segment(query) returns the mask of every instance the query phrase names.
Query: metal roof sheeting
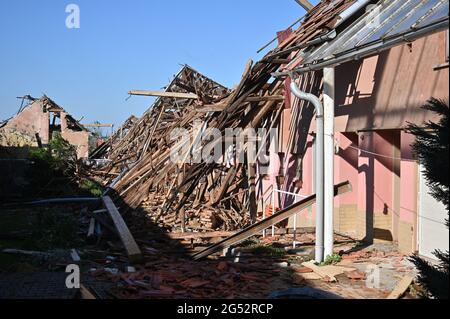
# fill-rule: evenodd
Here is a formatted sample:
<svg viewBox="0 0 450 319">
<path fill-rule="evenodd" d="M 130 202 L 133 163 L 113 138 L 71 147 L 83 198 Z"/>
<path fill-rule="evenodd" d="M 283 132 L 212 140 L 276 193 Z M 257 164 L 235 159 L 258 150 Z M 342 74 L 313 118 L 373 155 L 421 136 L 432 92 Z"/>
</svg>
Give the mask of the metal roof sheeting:
<svg viewBox="0 0 450 319">
<path fill-rule="evenodd" d="M 364 48 L 372 45 L 377 42 L 387 42 L 391 39 L 397 38 L 408 33 L 413 33 L 422 29 L 427 28 L 435 24 L 445 22 L 448 29 L 449 7 L 449 0 L 384 0 L 375 5 L 368 7 L 368 11 L 354 23 L 338 35 L 333 41 L 325 43 L 309 52 L 305 52 L 301 62 L 303 66 L 327 60 L 331 60 L 355 50 L 356 57 L 358 49 Z"/>
</svg>

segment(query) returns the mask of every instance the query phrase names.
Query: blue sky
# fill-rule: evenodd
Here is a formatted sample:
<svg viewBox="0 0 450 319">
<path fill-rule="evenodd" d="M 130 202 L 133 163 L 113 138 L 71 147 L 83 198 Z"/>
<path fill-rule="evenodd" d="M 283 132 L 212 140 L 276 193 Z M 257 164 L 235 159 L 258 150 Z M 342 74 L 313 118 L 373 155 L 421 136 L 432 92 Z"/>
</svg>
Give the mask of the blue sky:
<svg viewBox="0 0 450 319">
<path fill-rule="evenodd" d="M 66 109 L 77 119 L 84 117 L 83 124 L 97 121 L 119 125 L 131 114 L 140 116 L 152 102 L 150 98 L 134 97 L 125 102 L 129 89 L 159 89 L 168 83 L 172 76 L 178 72 L 180 65 L 186 63 L 230 88 L 238 82 L 246 62 L 250 58 L 257 59 L 256 50 L 275 36 L 276 31 L 284 29 L 305 13 L 294 0 L 233 0 L 225 1 L 203 0 L 127 0 L 74 0 L 70 1 L 54 0 L 0 0 L 0 119 L 7 119 L 16 112 L 20 104 L 16 97 L 26 94 L 38 97 L 45 93 Z M 66 29 L 65 22 L 67 15 L 64 8 L 71 3 L 79 5 L 81 13 L 81 29 Z"/>
</svg>

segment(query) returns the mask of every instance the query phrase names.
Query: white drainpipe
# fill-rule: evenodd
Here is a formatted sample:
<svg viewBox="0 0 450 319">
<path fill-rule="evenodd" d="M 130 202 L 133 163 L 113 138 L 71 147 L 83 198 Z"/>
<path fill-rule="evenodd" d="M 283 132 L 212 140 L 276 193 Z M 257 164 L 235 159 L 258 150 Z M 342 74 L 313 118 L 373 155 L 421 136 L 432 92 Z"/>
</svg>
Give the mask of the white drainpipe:
<svg viewBox="0 0 450 319">
<path fill-rule="evenodd" d="M 324 151 L 324 216 L 324 236 L 325 250 L 324 252 L 325 258 L 329 256 L 333 255 L 334 245 L 334 179 L 334 168 L 335 146 L 335 72 L 334 68 L 325 68 L 324 71 Z"/>
<path fill-rule="evenodd" d="M 307 101 L 313 104 L 316 110 L 316 183 L 315 181 L 316 189 L 316 208 L 316 237 L 315 260 L 318 264 L 324 261 L 324 186 L 324 112 L 324 108 L 318 97 L 312 94 L 301 91 L 295 83 L 295 78 L 291 76 L 292 79 L 291 84 L 291 90 L 294 95 L 300 99 Z"/>
</svg>

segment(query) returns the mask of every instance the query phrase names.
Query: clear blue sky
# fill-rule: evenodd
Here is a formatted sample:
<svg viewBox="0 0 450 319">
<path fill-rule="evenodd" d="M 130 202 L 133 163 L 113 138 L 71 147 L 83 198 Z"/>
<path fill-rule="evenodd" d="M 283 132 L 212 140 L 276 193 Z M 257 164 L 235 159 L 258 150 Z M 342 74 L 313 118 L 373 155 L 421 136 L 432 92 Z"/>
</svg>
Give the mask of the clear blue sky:
<svg viewBox="0 0 450 319">
<path fill-rule="evenodd" d="M 273 37 L 276 32 L 285 28 L 305 13 L 294 0 L 230 0 L 226 1 L 204 0 L 168 0 L 74 0 L 70 1 L 52 0 L 0 0 L 0 119 L 8 118 L 16 112 L 20 104 L 16 97 L 28 94 L 38 97 L 45 93 L 66 109 L 76 118 L 85 117 L 84 123 L 97 121 L 119 125 L 132 113 L 140 117 L 153 100 L 143 97 L 134 97 L 125 102 L 129 89 L 159 89 L 167 84 L 171 78 L 180 68 L 180 64 L 188 64 L 219 82 L 230 87 L 238 82 L 246 62 L 250 58 L 257 59 L 256 50 Z M 65 25 L 66 16 L 65 7 L 71 3 L 79 4 L 81 12 L 81 28 L 69 30 Z"/>
</svg>

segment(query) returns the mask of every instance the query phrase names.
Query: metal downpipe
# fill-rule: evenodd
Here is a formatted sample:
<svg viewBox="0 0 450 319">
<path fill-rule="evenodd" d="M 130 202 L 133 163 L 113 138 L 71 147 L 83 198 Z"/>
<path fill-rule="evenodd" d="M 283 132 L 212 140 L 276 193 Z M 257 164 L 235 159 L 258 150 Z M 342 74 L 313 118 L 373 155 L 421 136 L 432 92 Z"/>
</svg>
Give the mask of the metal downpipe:
<svg viewBox="0 0 450 319">
<path fill-rule="evenodd" d="M 309 102 L 314 105 L 316 112 L 316 176 L 315 181 L 317 209 L 316 210 L 316 237 L 315 260 L 318 264 L 324 261 L 324 108 L 319 98 L 313 94 L 304 92 L 300 90 L 295 82 L 295 80 L 291 75 L 292 79 L 290 87 L 293 94 L 300 99 Z"/>
</svg>

